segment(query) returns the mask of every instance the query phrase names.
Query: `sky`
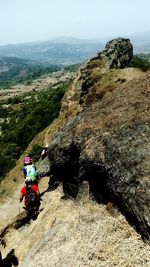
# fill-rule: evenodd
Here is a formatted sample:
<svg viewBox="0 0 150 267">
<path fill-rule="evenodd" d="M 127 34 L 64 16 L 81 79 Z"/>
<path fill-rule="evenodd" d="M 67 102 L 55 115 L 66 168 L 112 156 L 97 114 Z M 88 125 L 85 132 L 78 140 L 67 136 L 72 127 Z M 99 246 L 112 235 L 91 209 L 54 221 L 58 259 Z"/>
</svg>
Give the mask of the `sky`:
<svg viewBox="0 0 150 267">
<path fill-rule="evenodd" d="M 84 39 L 98 39 L 110 37 L 125 37 L 132 34 L 140 32 L 150 31 L 150 0 L 0 0 L 0 45 L 37 41 L 43 41 L 61 37 L 72 37 Z"/>
</svg>

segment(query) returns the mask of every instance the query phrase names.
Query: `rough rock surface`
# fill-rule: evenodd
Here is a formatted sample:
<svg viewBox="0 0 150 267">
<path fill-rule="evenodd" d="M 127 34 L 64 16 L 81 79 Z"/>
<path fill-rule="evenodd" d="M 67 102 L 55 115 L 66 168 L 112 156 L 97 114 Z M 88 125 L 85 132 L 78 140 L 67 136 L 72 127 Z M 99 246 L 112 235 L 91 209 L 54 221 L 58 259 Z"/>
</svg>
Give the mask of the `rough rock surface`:
<svg viewBox="0 0 150 267">
<path fill-rule="evenodd" d="M 119 38 L 106 44 L 106 49 L 100 53 L 95 58 L 91 59 L 81 71 L 74 94 L 75 101 L 79 103 L 81 108 L 77 115 L 66 123 L 54 136 L 49 148 L 49 157 L 52 175 L 63 182 L 64 193 L 72 197 L 76 197 L 80 186 L 83 180 L 88 180 L 90 187 L 90 196 L 100 203 L 111 201 L 117 205 L 142 234 L 145 238 L 150 239 L 150 168 L 150 117 L 149 113 L 150 103 L 150 73 L 141 73 L 137 70 L 127 69 L 119 69 L 128 64 L 132 57 L 132 46 L 129 40 Z"/>
<path fill-rule="evenodd" d="M 131 44 L 129 39 L 119 38 L 108 42 L 105 47 L 105 51 L 104 49 L 103 51 L 98 53 L 97 56 L 91 59 L 86 66 L 82 71 L 82 79 L 81 97 L 80 102 L 86 102 L 82 98 L 85 93 L 86 95 L 89 87 L 91 92 L 92 92 L 92 87 L 94 86 L 96 79 L 98 80 L 109 70 L 113 68 L 123 68 L 128 65 L 128 64 L 131 60 L 133 56 L 133 49 L 132 44 Z"/>
</svg>

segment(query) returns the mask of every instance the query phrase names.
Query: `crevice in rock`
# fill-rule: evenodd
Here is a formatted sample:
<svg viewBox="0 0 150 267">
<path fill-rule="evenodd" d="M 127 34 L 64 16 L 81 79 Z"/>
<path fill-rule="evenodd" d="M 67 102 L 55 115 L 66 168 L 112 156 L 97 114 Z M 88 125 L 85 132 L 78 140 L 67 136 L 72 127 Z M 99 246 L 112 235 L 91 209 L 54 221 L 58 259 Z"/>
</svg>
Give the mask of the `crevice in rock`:
<svg viewBox="0 0 150 267">
<path fill-rule="evenodd" d="M 110 200 L 109 197 L 107 187 L 107 181 L 108 175 L 104 167 L 99 165 L 96 165 L 95 163 L 88 161 L 84 162 L 82 162 L 82 166 L 80 166 L 80 171 L 79 173 L 81 182 L 85 180 L 89 182 L 89 192 L 90 198 L 94 200 L 100 204 L 101 203 L 105 204 Z"/>
<path fill-rule="evenodd" d="M 134 227 L 144 240 L 146 239 L 149 243 L 149 236 L 150 228 L 147 222 L 142 219 L 139 224 L 140 219 L 132 212 L 131 213 L 131 208 L 128 208 L 129 203 L 125 203 L 125 201 L 123 198 L 122 193 L 117 192 L 113 193 L 110 189 L 108 185 L 109 178 L 110 178 L 108 173 L 104 166 L 100 165 L 88 160 L 81 163 L 79 160 L 79 153 L 75 154 L 77 155 L 72 156 L 72 161 L 61 165 L 55 165 L 53 171 L 53 175 L 59 178 L 63 185 L 64 195 L 69 197 L 76 198 L 80 187 L 83 181 L 88 181 L 89 185 L 89 198 L 95 201 L 100 204 L 106 204 L 110 202 L 113 203 L 113 206 L 118 208 L 119 211 L 124 215 L 131 226 Z"/>
<path fill-rule="evenodd" d="M 114 193 L 111 191 L 108 185 L 109 177 L 109 175 L 107 171 L 104 166 L 97 165 L 92 162 L 86 162 L 86 164 L 84 167 L 84 173 L 82 169 L 82 180 L 87 180 L 89 183 L 89 191 L 90 197 L 98 203 L 101 204 L 101 203 L 106 204 L 110 202 L 113 203 L 113 206 L 118 208 L 118 209 L 125 217 L 128 222 L 141 236 L 143 240 L 145 240 L 150 243 L 150 235 L 149 237 L 150 230 L 150 226 L 146 220 L 142 218 L 138 218 L 136 214 L 134 214 L 134 210 L 132 213 L 132 207 L 129 207 L 129 202 L 127 203 L 122 194 L 118 192 Z M 131 185 L 128 186 L 131 188 Z"/>
<path fill-rule="evenodd" d="M 80 182 L 78 178 L 79 162 L 80 151 L 77 146 L 72 142 L 68 149 L 62 151 L 61 159 L 58 164 L 54 161 L 51 161 L 51 167 L 50 167 L 52 178 L 49 183 L 49 186 L 52 187 L 53 185 L 54 184 L 60 181 L 61 183 L 62 181 L 63 187 L 64 195 L 68 197 L 71 197 L 76 198 L 77 195 L 79 190 L 79 184 Z"/>
</svg>

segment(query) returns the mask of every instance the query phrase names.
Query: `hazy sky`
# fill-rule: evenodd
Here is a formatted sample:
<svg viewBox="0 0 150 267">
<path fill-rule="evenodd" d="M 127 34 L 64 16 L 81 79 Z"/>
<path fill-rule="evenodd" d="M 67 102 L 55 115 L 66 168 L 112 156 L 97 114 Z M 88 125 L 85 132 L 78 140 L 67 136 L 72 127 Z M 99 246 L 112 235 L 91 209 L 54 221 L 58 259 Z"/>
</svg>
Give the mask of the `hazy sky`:
<svg viewBox="0 0 150 267">
<path fill-rule="evenodd" d="M 0 44 L 16 43 L 32 41 L 38 41 L 47 40 L 56 37 L 70 37 L 85 38 L 92 39 L 90 38 L 115 37 L 119 36 L 124 37 L 129 34 L 146 31 L 150 30 L 150 0 L 0 0 Z"/>
</svg>

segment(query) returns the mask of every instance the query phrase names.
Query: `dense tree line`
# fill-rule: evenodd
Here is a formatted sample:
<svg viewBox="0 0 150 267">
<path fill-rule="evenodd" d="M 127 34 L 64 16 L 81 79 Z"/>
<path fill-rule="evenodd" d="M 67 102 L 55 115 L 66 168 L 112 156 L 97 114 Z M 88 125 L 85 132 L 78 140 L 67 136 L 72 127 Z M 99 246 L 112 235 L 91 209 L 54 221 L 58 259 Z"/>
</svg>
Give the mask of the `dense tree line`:
<svg viewBox="0 0 150 267">
<path fill-rule="evenodd" d="M 143 54 L 139 55 L 134 55 L 132 60 L 131 61 L 129 65 L 129 67 L 134 67 L 139 68 L 144 71 L 150 70 L 150 66 L 149 57 L 145 55 L 141 55 Z"/>
<path fill-rule="evenodd" d="M 51 65 L 46 67 L 47 66 L 39 66 L 20 63 L 16 62 L 18 63 L 13 65 L 7 70 L 9 71 L 0 72 L 0 88 L 8 88 L 18 83 L 24 83 L 29 84 L 36 78 L 40 77 L 45 74 L 56 71 L 61 69 L 61 66 L 58 67 L 58 66 Z"/>
<path fill-rule="evenodd" d="M 1 125 L 0 146 L 0 178 L 2 179 L 11 168 L 15 165 L 16 161 L 27 147 L 30 142 L 35 136 L 38 133 L 46 127 L 57 117 L 58 117 L 61 105 L 61 100 L 63 96 L 69 85 L 68 83 L 56 89 L 50 89 L 46 91 L 37 93 L 32 93 L 30 99 L 20 99 L 21 103 L 21 109 L 17 111 L 9 110 L 7 114 L 7 119 L 5 119 Z M 1 114 L 5 113 L 3 108 Z M 10 99 L 8 102 L 10 103 Z"/>
</svg>

